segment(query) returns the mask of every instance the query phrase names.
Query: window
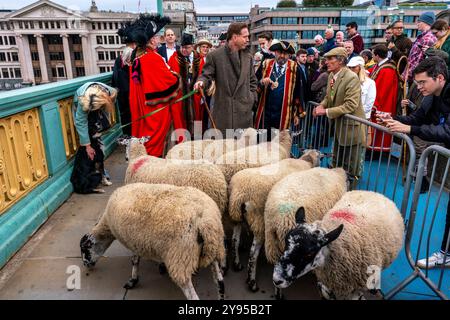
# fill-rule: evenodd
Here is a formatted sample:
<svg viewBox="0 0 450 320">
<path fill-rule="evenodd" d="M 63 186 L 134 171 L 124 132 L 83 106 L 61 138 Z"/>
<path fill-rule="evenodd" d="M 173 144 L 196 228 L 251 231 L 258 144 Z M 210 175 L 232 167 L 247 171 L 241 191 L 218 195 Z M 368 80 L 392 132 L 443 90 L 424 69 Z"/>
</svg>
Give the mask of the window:
<svg viewBox="0 0 450 320">
<path fill-rule="evenodd" d="M 35 37 L 31 35 L 29 35 L 28 38 L 29 44 L 34 45 L 38 44 L 37 43 L 37 41 Z"/>
<path fill-rule="evenodd" d="M 297 38 L 297 32 L 295 31 L 274 31 L 273 33 L 273 37 L 277 39 L 284 40 L 293 40 Z"/>
<path fill-rule="evenodd" d="M 61 29 L 61 25 L 59 21 L 56 22 L 56 27 L 59 29 Z"/>
<path fill-rule="evenodd" d="M 107 28 L 107 23 L 103 23 L 103 26 L 106 31 Z"/>
<path fill-rule="evenodd" d="M 80 77 L 85 76 L 85 68 L 83 67 L 76 67 L 76 71 L 77 77 Z"/>
<path fill-rule="evenodd" d="M 40 77 L 38 78 L 42 77 L 41 71 L 38 67 L 38 69 L 33 69 L 34 78 L 35 77 Z"/>
<path fill-rule="evenodd" d="M 52 76 L 53 78 L 57 78 L 57 72 L 56 68 L 52 68 Z"/>
<path fill-rule="evenodd" d="M 55 26 L 54 22 L 50 22 L 51 29 L 54 29 L 55 27 Z"/>
<path fill-rule="evenodd" d="M 108 41 L 109 39 L 108 44 L 112 45 L 110 44 L 115 44 L 115 36 L 108 36 Z"/>
<path fill-rule="evenodd" d="M 74 60 L 83 60 L 83 57 L 82 52 L 74 52 Z"/>
<path fill-rule="evenodd" d="M 96 30 L 96 24 L 94 23 L 92 23 L 92 30 Z"/>
<path fill-rule="evenodd" d="M 44 25 L 45 29 L 49 29 L 49 23 L 48 22 L 44 22 Z"/>
<path fill-rule="evenodd" d="M 24 27 L 22 21 L 18 21 L 20 22 L 18 24 L 20 29 L 23 29 Z"/>
<path fill-rule="evenodd" d="M 116 58 L 116 52 L 115 51 L 111 51 L 110 54 L 110 58 L 111 60 L 115 60 Z"/>
<path fill-rule="evenodd" d="M 3 38 L 4 37 L 0 36 L 0 45 L 3 45 Z"/>
<path fill-rule="evenodd" d="M 104 67 L 100 67 L 100 73 L 105 73 L 106 72 L 106 68 Z"/>
<path fill-rule="evenodd" d="M 32 61 L 39 61 L 39 56 L 38 52 L 31 52 Z"/>
<path fill-rule="evenodd" d="M 101 52 L 98 52 L 98 60 L 103 61 L 105 60 L 105 55 L 103 51 L 99 51 Z"/>
<path fill-rule="evenodd" d="M 5 52 L 0 52 L 0 61 L 4 61 L 2 62 L 6 61 L 6 56 Z"/>
<path fill-rule="evenodd" d="M 9 73 L 7 68 L 2 68 L 2 77 L 6 79 L 9 78 Z"/>
<path fill-rule="evenodd" d="M 75 35 L 73 36 L 72 37 L 72 43 L 75 44 L 81 44 L 81 37 L 76 35 Z"/>
<path fill-rule="evenodd" d="M 103 40 L 102 36 L 97 36 L 97 44 L 103 44 Z"/>
<path fill-rule="evenodd" d="M 298 24 L 298 18 L 293 18 L 295 17 L 289 18 L 291 17 L 286 17 L 280 18 L 282 17 L 275 17 L 277 18 L 272 18 L 272 24 Z"/>
<path fill-rule="evenodd" d="M 9 36 L 9 41 L 10 45 L 16 45 L 16 41 L 14 36 Z"/>
<path fill-rule="evenodd" d="M 18 53 L 17 52 L 13 52 L 12 51 L 11 56 L 12 61 L 17 61 L 15 62 L 19 61 Z"/>
<path fill-rule="evenodd" d="M 48 43 L 51 45 L 55 45 L 62 44 L 63 42 L 63 41 L 61 37 L 62 36 L 56 35 L 50 35 L 48 36 L 47 37 Z"/>
<path fill-rule="evenodd" d="M 60 61 L 64 60 L 64 52 L 52 52 L 50 53 L 49 54 L 50 60 L 53 61 Z"/>
<path fill-rule="evenodd" d="M 39 25 L 39 29 L 43 29 L 43 24 L 40 20 L 38 23 Z"/>
<path fill-rule="evenodd" d="M 15 79 L 16 78 L 21 78 L 21 72 L 20 68 L 14 68 Z"/>
<path fill-rule="evenodd" d="M 112 30 L 113 28 L 113 24 L 111 21 L 109 24 L 110 29 Z"/>
<path fill-rule="evenodd" d="M 59 79 L 60 78 L 64 78 L 65 76 L 65 72 L 64 67 L 58 67 L 57 70 Z"/>
</svg>

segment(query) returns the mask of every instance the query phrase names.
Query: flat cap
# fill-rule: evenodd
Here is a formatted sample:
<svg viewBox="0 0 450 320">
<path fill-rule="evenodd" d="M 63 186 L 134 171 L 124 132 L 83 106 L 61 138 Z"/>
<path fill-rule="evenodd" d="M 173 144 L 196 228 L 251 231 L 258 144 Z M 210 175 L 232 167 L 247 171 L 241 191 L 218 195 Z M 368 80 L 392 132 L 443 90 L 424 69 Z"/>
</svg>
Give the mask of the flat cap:
<svg viewBox="0 0 450 320">
<path fill-rule="evenodd" d="M 348 54 L 345 48 L 341 47 L 337 47 L 324 54 L 324 57 L 338 56 L 342 56 L 347 58 L 348 56 Z"/>
</svg>

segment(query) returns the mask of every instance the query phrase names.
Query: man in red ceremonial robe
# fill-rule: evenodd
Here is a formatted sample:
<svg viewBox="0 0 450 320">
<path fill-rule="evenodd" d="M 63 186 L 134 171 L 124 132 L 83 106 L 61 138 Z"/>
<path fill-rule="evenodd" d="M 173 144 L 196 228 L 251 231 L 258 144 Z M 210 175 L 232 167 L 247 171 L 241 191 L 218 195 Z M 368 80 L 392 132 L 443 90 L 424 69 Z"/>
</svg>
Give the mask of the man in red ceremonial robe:
<svg viewBox="0 0 450 320">
<path fill-rule="evenodd" d="M 177 100 L 193 91 L 193 87 L 202 71 L 204 64 L 204 60 L 194 49 L 194 42 L 193 35 L 187 33 L 183 33 L 182 37 L 180 50 L 179 50 L 173 54 L 168 63 L 172 71 L 173 71 L 180 75 L 182 88 L 178 95 Z M 191 135 L 191 139 L 193 139 L 194 129 L 194 121 L 203 121 L 204 107 L 200 93 L 197 93 L 192 96 L 182 101 L 176 103 L 171 106 L 171 112 L 173 120 L 174 129 L 187 129 Z M 180 137 L 177 141 L 182 142 Z"/>
<path fill-rule="evenodd" d="M 136 32 L 137 43 L 137 47 L 132 57 L 133 61 L 131 72 L 130 87 L 130 105 L 132 125 L 132 135 L 136 137 L 150 136 L 150 140 L 145 145 L 148 154 L 157 157 L 163 157 L 166 138 L 172 121 L 169 102 L 177 96 L 180 90 L 180 80 L 178 75 L 174 72 L 170 71 L 162 57 L 157 53 L 157 49 L 159 41 L 158 31 L 162 29 L 165 24 L 170 23 L 170 19 L 165 17 L 141 14 L 135 23 L 134 32 Z M 145 118 L 140 118 L 146 115 L 157 110 L 159 111 Z"/>
<path fill-rule="evenodd" d="M 386 112 L 393 116 L 396 115 L 397 102 L 399 81 L 398 78 L 396 66 L 388 57 L 388 50 L 387 46 L 383 44 L 380 44 L 373 47 L 373 51 L 374 61 L 378 63 L 373 68 L 370 76 L 375 81 L 377 93 L 374 105 L 377 111 Z M 385 135 L 383 140 L 383 133 L 379 132 L 376 134 L 375 141 L 368 147 L 378 151 L 389 151 L 391 144 L 391 135 Z"/>
<path fill-rule="evenodd" d="M 268 129 L 268 139 L 271 139 L 270 130 L 272 128 L 283 130 L 289 128 L 293 121 L 297 124 L 299 119 L 298 117 L 301 110 L 301 88 L 299 70 L 296 62 L 289 59 L 289 55 L 295 53 L 294 47 L 286 41 L 281 41 L 271 46 L 269 50 L 275 54 L 275 59 L 266 59 L 258 70 L 256 75 L 259 81 L 259 87 L 262 92 L 260 96 L 256 115 L 255 128 L 263 128 Z"/>
</svg>

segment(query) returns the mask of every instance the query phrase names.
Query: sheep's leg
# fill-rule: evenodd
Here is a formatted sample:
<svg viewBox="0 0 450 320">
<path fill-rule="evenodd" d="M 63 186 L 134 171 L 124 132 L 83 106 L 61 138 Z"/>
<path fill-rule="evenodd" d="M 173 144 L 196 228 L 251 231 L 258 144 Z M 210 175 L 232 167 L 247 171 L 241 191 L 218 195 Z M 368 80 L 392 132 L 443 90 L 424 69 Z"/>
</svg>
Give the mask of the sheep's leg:
<svg viewBox="0 0 450 320">
<path fill-rule="evenodd" d="M 234 226 L 233 230 L 232 243 L 232 254 L 234 259 L 233 263 L 233 267 L 234 271 L 241 271 L 243 268 L 242 264 L 240 263 L 239 252 L 240 239 L 241 237 L 242 225 L 239 223 Z"/>
<path fill-rule="evenodd" d="M 250 253 L 248 264 L 248 275 L 247 282 L 249 289 L 253 292 L 257 292 L 259 289 L 256 282 L 256 272 L 257 262 L 260 251 L 262 244 L 259 240 L 254 237 L 251 248 Z"/>
<path fill-rule="evenodd" d="M 281 289 L 277 287 L 275 287 L 275 299 L 278 300 L 284 300 L 284 297 L 282 293 L 282 289 Z"/>
<path fill-rule="evenodd" d="M 356 290 L 346 298 L 349 300 L 366 300 L 365 295 L 364 297 L 364 292 L 361 290 Z"/>
<path fill-rule="evenodd" d="M 131 277 L 128 281 L 124 286 L 125 289 L 131 289 L 135 287 L 139 280 L 138 272 L 140 257 L 134 254 L 131 260 L 132 262 L 132 273 Z"/>
<path fill-rule="evenodd" d="M 221 261 L 220 262 L 220 268 L 221 266 L 223 276 L 225 276 L 229 268 L 228 261 L 227 256 L 228 258 L 228 255 L 229 245 L 227 240 L 225 236 L 224 240 L 225 256 L 225 258 Z"/>
<path fill-rule="evenodd" d="M 332 291 L 326 287 L 323 283 L 319 282 L 317 284 L 318 288 L 323 300 L 336 300 L 336 297 Z"/>
<path fill-rule="evenodd" d="M 199 300 L 199 298 L 192 283 L 192 282 L 191 278 L 186 285 L 180 287 L 182 288 L 183 293 L 188 300 Z"/>
<path fill-rule="evenodd" d="M 224 290 L 225 292 L 224 285 L 223 274 L 222 274 L 220 266 L 218 261 L 214 261 L 211 266 L 212 274 L 213 274 L 213 278 L 218 290 L 218 299 L 220 300 L 224 300 Z"/>
</svg>

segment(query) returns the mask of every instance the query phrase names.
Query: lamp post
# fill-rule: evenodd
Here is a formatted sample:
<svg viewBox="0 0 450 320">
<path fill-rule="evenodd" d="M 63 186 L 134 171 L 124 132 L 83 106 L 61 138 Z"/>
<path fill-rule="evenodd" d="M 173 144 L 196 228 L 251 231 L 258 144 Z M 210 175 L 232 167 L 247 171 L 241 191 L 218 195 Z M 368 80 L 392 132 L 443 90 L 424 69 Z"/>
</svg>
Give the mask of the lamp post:
<svg viewBox="0 0 450 320">
<path fill-rule="evenodd" d="M 163 5 L 162 0 L 157 0 L 157 13 L 162 16 L 163 14 Z"/>
</svg>

